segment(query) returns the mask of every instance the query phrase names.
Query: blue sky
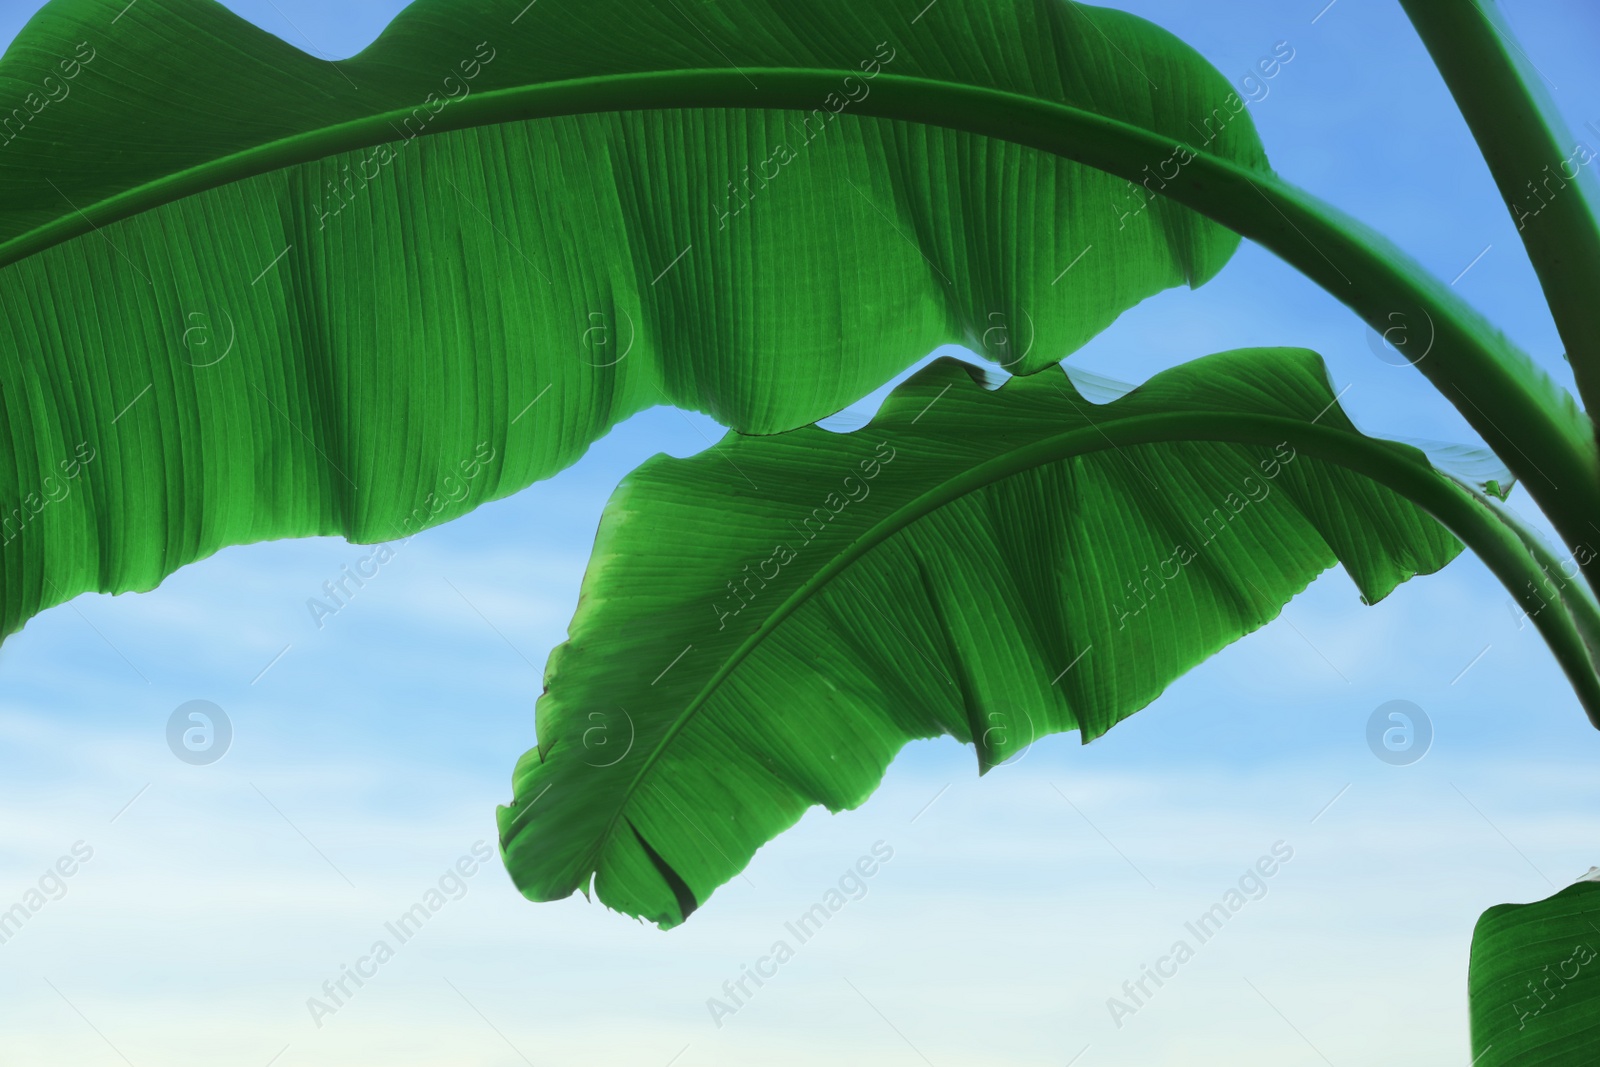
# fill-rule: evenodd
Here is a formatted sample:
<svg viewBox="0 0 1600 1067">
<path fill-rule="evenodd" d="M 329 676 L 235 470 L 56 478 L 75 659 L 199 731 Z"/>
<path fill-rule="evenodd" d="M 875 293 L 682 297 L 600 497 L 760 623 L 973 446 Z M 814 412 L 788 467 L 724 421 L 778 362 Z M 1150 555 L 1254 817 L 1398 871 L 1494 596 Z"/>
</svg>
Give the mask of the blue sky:
<svg viewBox="0 0 1600 1067">
<path fill-rule="evenodd" d="M 305 1004 L 493 828 L 516 757 L 533 743 L 532 711 L 546 654 L 563 638 L 599 513 L 617 480 L 652 453 L 691 454 L 720 432 L 707 418 L 660 409 L 634 417 L 567 473 L 414 539 L 320 631 L 304 602 L 368 550 L 330 539 L 228 549 L 144 595 L 86 596 L 37 618 L 0 652 L 0 910 L 21 899 L 80 840 L 93 852 L 21 932 L 0 946 L 5 1059 L 28 1064 L 456 1065 L 873 1063 L 885 1065 L 1466 1064 L 1465 958 L 1472 921 L 1490 904 L 1541 897 L 1599 863 L 1595 735 L 1531 627 L 1519 627 L 1498 585 L 1470 558 L 1364 609 L 1342 573 L 1325 575 L 1269 626 L 1191 673 L 1155 704 L 1092 745 L 1051 737 L 979 782 L 972 753 L 948 740 L 911 746 L 864 808 L 834 817 L 815 810 L 681 928 L 666 935 L 583 901 L 529 905 L 493 860 L 338 1012 L 315 1026 Z M 1471 140 L 1396 3 L 1373 0 L 1297 3 L 1152 0 L 1117 4 L 1174 30 L 1235 80 L 1282 40 L 1296 53 L 1252 111 L 1278 172 L 1384 231 L 1441 277 L 1456 287 L 1563 381 L 1569 379 L 1533 275 Z M 1357 318 L 1261 250 L 1247 244 L 1215 283 L 1147 300 L 1069 362 L 1128 382 L 1203 353 L 1259 343 L 1310 346 L 1327 356 L 1348 408 L 1369 432 L 1470 441 L 1463 422 L 1414 372 L 1376 359 Z M 1511 4 L 1510 19 L 1578 138 L 1594 146 L 1600 121 L 1600 13 L 1573 1 Z M 398 0 L 238 0 L 228 6 L 291 43 L 328 57 L 355 53 L 403 6 Z M 894 853 L 853 900 L 735 1015 L 714 1026 L 706 1005 L 879 840 Z M 1293 850 L 1255 899 L 1118 1028 L 1106 1006 L 1278 842 Z M 234 724 L 231 750 L 209 767 L 183 764 L 165 746 L 167 716 L 194 698 L 218 703 Z M 1378 761 L 1365 743 L 1368 716 L 1394 698 L 1421 706 L 1435 731 L 1428 755 L 1408 767 Z M 0 13 L 0 39 L 8 40 L 39 4 L 26 0 Z"/>
</svg>

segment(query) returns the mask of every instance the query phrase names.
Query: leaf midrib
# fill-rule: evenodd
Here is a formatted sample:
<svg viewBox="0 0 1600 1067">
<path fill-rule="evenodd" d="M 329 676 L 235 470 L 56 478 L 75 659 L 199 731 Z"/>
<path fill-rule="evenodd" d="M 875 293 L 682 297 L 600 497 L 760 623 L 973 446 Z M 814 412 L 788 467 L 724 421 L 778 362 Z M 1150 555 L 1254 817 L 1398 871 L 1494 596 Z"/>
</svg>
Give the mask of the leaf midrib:
<svg viewBox="0 0 1600 1067">
<path fill-rule="evenodd" d="M 88 206 L 74 206 L 72 211 L 0 244 L 0 268 L 100 227 L 213 188 L 349 151 L 508 122 L 598 113 L 676 109 L 813 111 L 844 76 L 860 76 L 854 69 L 800 68 L 746 68 L 744 74 L 722 69 L 690 69 L 605 75 L 512 87 L 473 94 L 441 109 L 418 135 L 394 137 L 404 119 L 425 105 L 421 102 L 280 138 L 140 184 Z M 1018 93 L 957 82 L 883 72 L 873 82 L 904 88 L 904 93 L 873 93 L 847 111 L 870 117 L 905 120 L 1006 139 L 1004 118 L 1021 104 L 1059 109 L 1072 119 L 1113 123 L 1123 134 L 1165 145 L 1177 143 L 1139 127 L 1070 105 Z M 938 121 L 968 114 L 971 105 L 994 123 Z M 968 107 L 935 107 L 933 101 L 951 102 L 952 94 Z M 744 75 L 767 79 L 757 91 Z M 881 106 L 885 95 L 899 106 Z"/>
</svg>

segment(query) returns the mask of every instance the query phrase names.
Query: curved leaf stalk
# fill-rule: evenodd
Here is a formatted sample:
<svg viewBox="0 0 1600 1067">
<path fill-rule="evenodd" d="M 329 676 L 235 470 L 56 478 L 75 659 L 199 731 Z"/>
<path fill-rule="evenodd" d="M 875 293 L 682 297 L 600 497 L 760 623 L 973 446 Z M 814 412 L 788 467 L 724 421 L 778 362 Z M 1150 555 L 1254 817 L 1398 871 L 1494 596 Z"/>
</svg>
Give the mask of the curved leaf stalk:
<svg viewBox="0 0 1600 1067">
<path fill-rule="evenodd" d="M 1593 170 L 1600 162 L 1596 147 L 1575 141 L 1540 84 L 1544 76 L 1528 61 L 1492 0 L 1445 4 L 1432 0 L 1400 0 L 1473 133 L 1540 280 L 1587 410 L 1600 410 L 1600 260 L 1600 231 L 1590 198 L 1596 188 Z"/>
<path fill-rule="evenodd" d="M 1567 566 L 1595 553 L 1595 549 L 1587 543 L 1576 545 L 1573 556 L 1561 560 L 1551 549 L 1545 538 L 1498 502 L 1489 498 L 1456 478 L 1450 479 L 1492 513 L 1518 536 L 1538 567 L 1545 580 L 1526 587 L 1528 591 L 1538 593 L 1541 601 L 1559 600 L 1571 614 L 1575 625 L 1590 651 L 1591 659 L 1600 669 L 1600 606 L 1584 585 L 1575 581 L 1576 575 L 1567 573 Z"/>
</svg>

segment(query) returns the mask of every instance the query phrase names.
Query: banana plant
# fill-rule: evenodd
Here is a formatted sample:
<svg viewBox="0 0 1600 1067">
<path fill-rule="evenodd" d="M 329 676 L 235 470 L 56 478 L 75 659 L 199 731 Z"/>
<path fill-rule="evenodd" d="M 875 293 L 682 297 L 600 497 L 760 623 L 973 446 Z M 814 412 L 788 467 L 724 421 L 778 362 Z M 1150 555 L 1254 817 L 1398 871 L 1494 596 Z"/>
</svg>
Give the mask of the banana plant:
<svg viewBox="0 0 1600 1067">
<path fill-rule="evenodd" d="M 1273 172 L 1242 97 L 1195 50 L 1142 18 L 1066 0 L 938 0 L 917 14 L 879 0 L 528 4 L 520 0 L 416 0 L 360 55 L 334 63 L 309 57 L 206 0 L 50 0 L 0 60 L 0 333 L 0 577 L 0 638 L 81 592 L 142 590 L 227 545 L 330 533 L 373 544 L 445 521 L 564 469 L 622 418 L 659 403 L 702 411 L 737 431 L 712 457 L 647 462 L 618 488 L 603 520 L 569 641 L 552 655 L 536 715 L 538 746 L 520 760 L 499 824 L 506 868 L 535 901 L 584 893 L 667 928 L 681 922 L 809 807 L 861 804 L 906 741 L 945 733 L 975 746 L 981 772 L 1050 731 L 1097 737 L 1220 647 L 1265 624 L 1321 571 L 1341 563 L 1369 602 L 1470 547 L 1522 605 L 1600 726 L 1598 557 L 1585 545 L 1600 521 L 1600 451 L 1589 415 L 1600 392 L 1600 246 L 1584 152 L 1559 124 L 1493 4 L 1401 0 L 1481 147 L 1538 274 L 1574 373 L 1574 398 L 1453 291 L 1386 240 Z M 1244 237 L 1270 249 L 1387 336 L 1480 436 L 1506 473 L 1472 478 L 1406 445 L 1363 436 L 1343 413 L 1316 354 L 1291 348 L 1221 353 L 1180 366 L 1105 404 L 1060 362 L 1145 297 L 1215 277 Z M 843 436 L 812 427 L 949 341 L 967 345 L 1005 369 L 1005 384 L 946 360 L 898 387 L 870 426 Z M 1541 509 L 1582 579 L 1556 582 L 1557 555 L 1497 503 L 1515 481 Z"/>
</svg>

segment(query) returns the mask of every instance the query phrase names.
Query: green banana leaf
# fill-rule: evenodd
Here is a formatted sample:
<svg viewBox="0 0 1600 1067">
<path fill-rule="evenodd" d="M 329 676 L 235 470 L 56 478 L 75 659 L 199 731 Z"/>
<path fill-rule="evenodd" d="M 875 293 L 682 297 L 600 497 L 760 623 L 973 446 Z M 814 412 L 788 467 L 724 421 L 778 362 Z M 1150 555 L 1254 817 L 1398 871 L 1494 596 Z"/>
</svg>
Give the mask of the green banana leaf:
<svg viewBox="0 0 1600 1067">
<path fill-rule="evenodd" d="M 1275 348 L 1218 354 L 1168 370 L 1114 403 L 1093 405 L 1061 371 L 1015 378 L 991 392 L 965 363 L 937 360 L 893 392 L 872 424 L 847 435 L 811 428 L 766 438 L 726 438 L 713 450 L 681 461 L 658 456 L 628 476 L 607 505 L 567 642 L 552 653 L 537 713 L 538 746 L 517 763 L 513 802 L 498 811 L 503 854 L 518 888 L 537 901 L 593 890 L 611 908 L 672 927 L 814 804 L 836 811 L 862 804 L 907 741 L 946 734 L 976 746 L 980 772 L 1014 756 L 1042 735 L 1076 729 L 1086 742 L 1149 703 L 1188 668 L 1271 619 L 1318 574 L 1340 562 L 1369 603 L 1411 576 L 1444 567 L 1461 545 L 1432 518 L 1379 482 L 1289 444 L 1301 432 L 1335 436 L 1435 475 L 1417 450 L 1359 436 L 1337 404 L 1318 355 Z"/>
<path fill-rule="evenodd" d="M 1473 935 L 1468 976 L 1473 1063 L 1478 1067 L 1586 1067 L 1600 1059 L 1600 880 L 1600 872 L 1592 871 L 1588 877 L 1543 900 L 1525 904 L 1503 904 L 1489 909 L 1480 917 Z"/>
<path fill-rule="evenodd" d="M 404 536 L 562 470 L 620 419 L 663 402 L 706 412 L 739 431 L 769 433 L 805 425 L 860 398 L 942 342 L 964 340 L 1017 373 L 1056 363 L 1145 296 L 1214 276 L 1238 244 L 1234 234 L 1127 181 L 998 139 L 853 114 L 885 72 L 1080 106 L 1267 172 L 1249 114 L 1226 80 L 1186 45 L 1135 16 L 1063 2 L 943 0 L 919 14 L 880 0 L 743 0 L 739 4 L 419 0 L 359 56 L 335 63 L 310 57 L 207 0 L 52 0 L 0 58 L 0 611 L 0 638 L 42 609 L 85 591 L 141 590 L 226 545 L 336 532 L 366 543 Z M 745 96 L 800 84 L 819 88 L 810 111 L 726 107 L 730 78 Z"/>
</svg>

